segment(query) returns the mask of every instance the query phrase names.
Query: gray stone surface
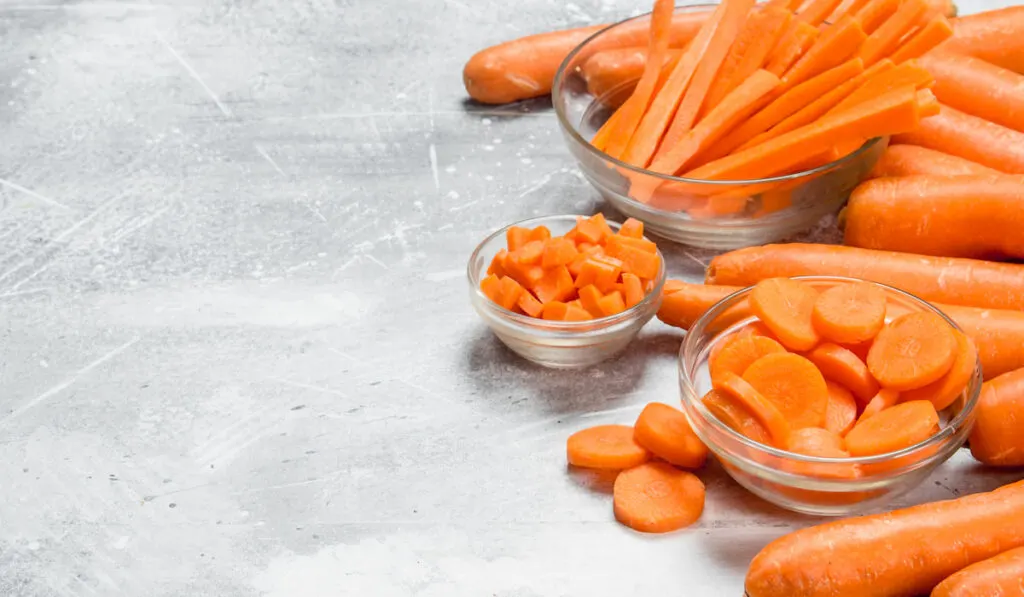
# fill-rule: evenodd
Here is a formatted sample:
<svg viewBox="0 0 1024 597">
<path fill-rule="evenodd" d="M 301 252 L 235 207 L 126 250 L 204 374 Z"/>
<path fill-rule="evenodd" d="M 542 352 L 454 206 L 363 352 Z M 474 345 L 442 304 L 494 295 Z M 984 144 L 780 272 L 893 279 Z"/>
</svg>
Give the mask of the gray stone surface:
<svg viewBox="0 0 1024 597">
<path fill-rule="evenodd" d="M 680 335 L 654 322 L 623 357 L 601 368 L 575 373 L 543 371 L 514 357 L 491 336 L 468 305 L 464 266 L 473 246 L 490 230 L 526 216 L 603 209 L 570 161 L 546 102 L 490 109 L 464 103 L 460 75 L 464 59 L 481 46 L 526 33 L 619 18 L 646 6 L 617 0 L 490 2 L 474 0 L 82 2 L 0 1 L 0 469 L 0 595 L 9 597 L 100 596 L 274 597 L 551 595 L 740 594 L 746 563 L 765 542 L 812 519 L 785 514 L 744 493 L 714 466 L 702 474 L 710 492 L 705 515 L 693 529 L 665 537 L 641 537 L 613 523 L 607 482 L 565 472 L 564 437 L 587 424 L 629 421 L 648 400 L 676 401 L 673 366 Z M 902 502 L 911 503 L 995 486 L 1009 477 L 979 473 L 961 456 Z M 709 255 L 679 248 L 668 252 L 673 275 L 696 278 Z"/>
</svg>

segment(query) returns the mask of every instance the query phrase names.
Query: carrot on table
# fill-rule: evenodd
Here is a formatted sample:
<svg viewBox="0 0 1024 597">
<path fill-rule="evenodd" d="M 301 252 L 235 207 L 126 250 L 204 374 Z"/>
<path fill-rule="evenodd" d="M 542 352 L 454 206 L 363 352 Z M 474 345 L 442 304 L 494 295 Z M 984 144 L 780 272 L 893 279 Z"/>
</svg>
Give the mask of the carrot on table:
<svg viewBox="0 0 1024 597">
<path fill-rule="evenodd" d="M 999 175 L 999 171 L 965 159 L 938 151 L 913 145 L 890 145 L 884 152 L 869 174 L 869 178 L 899 177 L 919 175 L 946 176 L 979 175 Z"/>
<path fill-rule="evenodd" d="M 973 375 L 978 364 L 977 351 L 973 342 L 962 332 L 954 331 L 957 342 L 957 350 L 955 360 L 946 375 L 929 385 L 902 393 L 901 400 L 907 401 L 914 400 L 930 400 L 937 410 L 941 411 L 954 402 L 964 391 Z"/>
<path fill-rule="evenodd" d="M 983 384 L 975 413 L 975 423 L 970 436 L 970 448 L 973 457 L 982 463 L 994 466 L 1017 466 L 1024 465 L 1024 438 L 1020 431 L 1020 421 L 1024 419 L 1024 367 L 1003 374 L 988 381 Z"/>
<path fill-rule="evenodd" d="M 868 37 L 854 17 L 844 17 L 837 23 L 827 27 L 814 43 L 783 75 L 783 90 L 790 88 L 838 66 L 852 58 L 856 58 L 858 50 Z M 875 62 L 862 61 L 864 66 L 869 66 Z"/>
<path fill-rule="evenodd" d="M 745 379 L 730 372 L 725 372 L 718 381 L 715 389 L 735 400 L 754 416 L 764 427 L 768 432 L 775 446 L 786 446 L 791 430 L 791 422 L 775 401 L 766 397 Z"/>
<path fill-rule="evenodd" d="M 877 394 L 871 398 L 858 418 L 858 422 L 866 419 L 882 411 L 895 405 L 901 399 L 901 395 L 898 391 L 886 388 L 879 390 Z"/>
<path fill-rule="evenodd" d="M 882 386 L 902 391 L 916 389 L 935 382 L 949 371 L 957 353 L 957 344 L 953 329 L 944 319 L 932 312 L 916 312 L 901 316 L 886 324 L 876 337 L 868 354 L 867 365 L 872 375 Z"/>
<path fill-rule="evenodd" d="M 735 431 L 758 443 L 769 445 L 773 442 L 767 429 L 741 404 L 724 393 L 716 390 L 711 390 L 701 399 L 705 406 L 716 418 Z"/>
<path fill-rule="evenodd" d="M 811 349 L 819 342 L 820 338 L 812 323 L 812 313 L 819 293 L 812 287 L 801 282 L 785 278 L 777 278 L 760 281 L 756 284 L 750 294 L 751 311 L 778 337 L 782 345 L 791 350 L 803 351 Z"/>
<path fill-rule="evenodd" d="M 874 338 L 885 323 L 887 297 L 885 291 L 875 284 L 864 282 L 839 284 L 820 293 L 813 307 L 812 320 L 814 327 L 823 338 L 839 344 L 858 344 Z"/>
<path fill-rule="evenodd" d="M 684 414 L 678 410 L 662 403 L 652 402 L 644 408 L 634 425 L 634 440 L 657 457 L 677 466 L 693 469 L 701 467 L 705 462 L 708 452 L 707 448 L 694 433 Z"/>
<path fill-rule="evenodd" d="M 890 59 L 897 64 L 921 57 L 953 35 L 953 27 L 945 16 L 939 15 L 934 17 L 924 26 L 907 39 L 901 42 L 900 46 L 890 55 Z"/>
<path fill-rule="evenodd" d="M 790 24 L 788 31 L 780 38 L 775 47 L 769 55 L 766 64 L 765 69 L 781 77 L 812 45 L 819 35 L 819 30 L 805 22 L 798 21 Z"/>
<path fill-rule="evenodd" d="M 944 152 L 1008 173 L 1024 174 L 1024 134 L 1014 130 L 962 112 L 944 104 L 939 115 L 922 121 L 918 127 L 893 136 L 892 142 L 916 145 Z"/>
<path fill-rule="evenodd" d="M 634 428 L 624 425 L 602 425 L 585 429 L 570 435 L 567 441 L 567 456 L 569 464 L 580 467 L 604 469 L 625 469 L 637 466 L 649 460 L 651 454 L 634 440 Z"/>
<path fill-rule="evenodd" d="M 580 66 L 580 74 L 586 82 L 589 93 L 606 104 L 613 100 L 612 92 L 623 92 L 626 83 L 639 81 L 642 76 L 647 62 L 648 49 L 638 47 L 613 49 L 596 53 Z M 659 75 L 666 75 L 666 71 L 670 71 L 682 55 L 682 50 L 670 50 L 665 54 Z"/>
<path fill-rule="evenodd" d="M 704 510 L 705 488 L 702 482 L 691 473 L 679 470 L 666 463 L 650 462 L 622 472 L 616 477 L 613 488 L 613 504 L 616 520 L 628 527 L 641 532 L 652 533 L 663 533 L 681 529 L 697 521 Z"/>
<path fill-rule="evenodd" d="M 1024 6 L 1018 5 L 1000 9 L 987 11 L 955 19 L 954 28 L 954 36 L 940 46 L 941 48 L 974 56 L 988 62 L 1019 73 L 1024 74 Z"/>
<path fill-rule="evenodd" d="M 925 22 L 928 17 L 928 7 L 923 0 L 903 0 L 899 5 L 896 11 L 879 26 L 864 42 L 861 46 L 858 54 L 864 61 L 867 66 L 873 64 L 882 58 L 887 57 L 897 48 L 902 38 Z"/>
<path fill-rule="evenodd" d="M 869 35 L 873 33 L 888 19 L 897 11 L 900 5 L 900 0 L 871 0 L 853 15 L 861 22 L 863 28 Z"/>
<path fill-rule="evenodd" d="M 1024 368 L 1024 351 L 1019 350 L 1024 344 L 1024 312 L 1017 310 L 984 309 L 959 306 L 936 304 L 940 309 L 955 322 L 974 343 L 985 379 L 991 379 L 1019 368 Z"/>
<path fill-rule="evenodd" d="M 1024 132 L 1024 75 L 986 62 L 971 56 L 936 51 L 921 57 L 918 62 L 935 77 L 933 92 L 944 105 L 1020 132 Z"/>
<path fill-rule="evenodd" d="M 968 566 L 939 583 L 931 593 L 931 597 L 991 597 L 1019 595 L 1024 593 L 1024 547 L 1018 547 Z"/>
<path fill-rule="evenodd" d="M 818 368 L 826 379 L 834 381 L 842 385 L 853 393 L 861 403 L 866 403 L 878 392 L 879 384 L 870 373 L 867 365 L 848 349 L 833 343 L 822 343 L 806 354 L 807 358 Z"/>
<path fill-rule="evenodd" d="M 790 353 L 776 353 L 766 355 L 753 363 L 743 375 L 742 379 L 778 408 L 793 429 L 805 427 L 820 427 L 824 425 L 828 401 L 828 389 L 824 378 L 815 365 L 802 356 Z"/>
<path fill-rule="evenodd" d="M 739 334 L 726 340 L 722 346 L 709 361 L 709 372 L 713 383 L 723 378 L 724 374 L 728 372 L 741 376 L 751 364 L 766 354 L 787 352 L 782 345 L 770 338 L 757 335 L 745 335 Z"/>
<path fill-rule="evenodd" d="M 931 436 L 939 422 L 938 414 L 930 401 L 921 400 L 900 403 L 880 411 L 869 417 L 862 417 L 845 436 L 847 450 L 854 456 L 868 456 L 894 452 L 915 445 Z"/>
<path fill-rule="evenodd" d="M 840 436 L 844 435 L 852 428 L 856 421 L 858 408 L 857 403 L 851 392 L 837 383 L 826 380 L 829 397 L 826 409 L 824 428 Z"/>
</svg>

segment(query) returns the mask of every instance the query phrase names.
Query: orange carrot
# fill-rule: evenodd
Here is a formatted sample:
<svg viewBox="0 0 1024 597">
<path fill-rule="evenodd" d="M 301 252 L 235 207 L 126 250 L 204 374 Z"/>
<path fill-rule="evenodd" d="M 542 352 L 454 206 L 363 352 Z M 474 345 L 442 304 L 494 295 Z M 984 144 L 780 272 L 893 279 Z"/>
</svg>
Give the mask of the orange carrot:
<svg viewBox="0 0 1024 597">
<path fill-rule="evenodd" d="M 996 10 L 991 10 L 959 18 L 954 21 L 954 36 L 940 47 L 953 51 L 974 56 L 988 62 L 1019 73 L 1024 74 L 1024 6 L 1018 5 Z"/>
<path fill-rule="evenodd" d="M 1024 367 L 1001 375 L 983 384 L 976 411 L 975 423 L 970 436 L 970 447 L 973 457 L 983 463 L 995 466 L 1017 466 L 1024 465 L 1024 437 L 1020 432 L 1020 422 L 1024 417 Z"/>
<path fill-rule="evenodd" d="M 888 323 L 877 335 L 868 354 L 867 366 L 872 375 L 882 386 L 898 390 L 912 390 L 935 382 L 949 371 L 957 355 L 957 344 L 953 328 L 939 316 L 931 312 L 917 312 L 901 316 Z"/>
<path fill-rule="evenodd" d="M 709 362 L 709 371 L 713 383 L 722 379 L 727 372 L 737 375 L 742 375 L 748 367 L 760 358 L 768 354 L 786 352 L 785 348 L 773 339 L 756 335 L 737 335 L 726 340 L 721 348 Z"/>
<path fill-rule="evenodd" d="M 745 379 L 730 372 L 724 372 L 715 389 L 733 399 L 756 418 L 768 432 L 775 446 L 783 446 L 787 445 L 791 427 L 790 423 L 776 402 L 769 399 L 763 395 Z"/>
<path fill-rule="evenodd" d="M 962 158 L 927 148 L 910 145 L 891 145 L 885 151 L 870 173 L 868 178 L 898 177 L 918 175 L 945 176 L 980 175 L 997 175 L 1001 172 Z"/>
<path fill-rule="evenodd" d="M 933 52 L 919 59 L 920 65 L 929 70 L 935 78 L 934 93 L 943 104 L 966 113 L 1024 133 L 1024 75 L 993 65 L 974 57 L 945 52 Z"/>
<path fill-rule="evenodd" d="M 543 310 L 543 304 L 539 301 L 528 291 L 523 291 L 517 301 L 517 306 L 526 314 L 532 317 L 541 317 Z"/>
<path fill-rule="evenodd" d="M 602 151 L 605 150 L 611 138 L 612 131 L 618 126 L 618 122 L 624 118 L 623 110 L 616 110 L 600 128 L 591 140 L 591 145 Z"/>
<path fill-rule="evenodd" d="M 687 329 L 713 305 L 730 294 L 739 291 L 742 287 L 713 286 L 698 284 L 689 284 L 673 281 L 681 285 L 677 291 L 669 292 L 667 288 L 663 293 L 661 305 L 657 313 L 658 319 L 670 325 Z"/>
<path fill-rule="evenodd" d="M 703 483 L 693 474 L 679 470 L 666 463 L 650 462 L 624 471 L 616 477 L 613 489 L 613 503 L 616 520 L 628 527 L 641 532 L 652 533 L 664 533 L 680 529 L 695 523 L 704 510 L 705 490 Z"/>
<path fill-rule="evenodd" d="M 930 401 L 912 401 L 898 404 L 880 411 L 872 416 L 860 419 L 845 437 L 847 450 L 854 456 L 869 456 L 897 451 L 915 445 L 931 436 L 939 422 L 938 414 Z"/>
<path fill-rule="evenodd" d="M 614 99 L 613 92 L 621 92 L 628 88 L 626 85 L 631 82 L 637 82 L 642 76 L 647 60 L 647 48 L 619 48 L 596 53 L 580 66 L 580 72 L 587 84 L 588 91 L 601 101 L 607 104 Z M 682 55 L 682 50 L 668 50 L 658 78 L 666 77 Z"/>
<path fill-rule="evenodd" d="M 786 71 L 783 80 L 783 89 L 789 89 L 824 72 L 835 68 L 851 58 L 855 58 L 859 47 L 868 38 L 857 20 L 852 17 L 844 17 L 837 23 L 826 28 L 822 34 L 800 59 Z M 871 65 L 872 63 L 863 62 L 864 65 Z"/>
<path fill-rule="evenodd" d="M 957 17 L 958 9 L 953 0 L 925 0 L 932 14 L 941 15 L 950 18 Z"/>
<path fill-rule="evenodd" d="M 948 305 L 936 305 L 956 323 L 973 342 L 978 352 L 978 358 L 982 366 L 985 379 L 991 379 L 1019 368 L 1024 368 L 1024 351 L 1019 350 L 1024 344 L 1024 312 L 1014 310 L 982 309 Z"/>
<path fill-rule="evenodd" d="M 715 418 L 739 433 L 758 443 L 769 445 L 773 442 L 767 430 L 746 408 L 723 392 L 711 390 L 702 398 L 702 402 Z"/>
<path fill-rule="evenodd" d="M 953 27 L 945 16 L 940 15 L 932 18 L 924 27 L 912 34 L 910 38 L 902 41 L 900 46 L 891 54 L 890 59 L 897 64 L 921 57 L 953 35 Z"/>
<path fill-rule="evenodd" d="M 869 372 L 868 367 L 851 351 L 838 345 L 830 343 L 823 343 L 807 354 L 807 358 L 815 365 L 826 379 L 834 381 L 849 389 L 861 403 L 866 403 L 877 393 L 879 385 Z"/>
<path fill-rule="evenodd" d="M 842 0 L 809 0 L 801 9 L 797 17 L 803 21 L 815 26 L 821 25 L 826 19 L 840 4 Z"/>
<path fill-rule="evenodd" d="M 821 293 L 813 306 L 812 321 L 815 328 L 823 338 L 839 344 L 858 344 L 874 338 L 885 323 L 886 305 L 887 300 L 885 291 L 875 284 L 861 282 L 837 285 Z"/>
<path fill-rule="evenodd" d="M 834 521 L 796 531 L 773 541 L 754 558 L 748 570 L 745 587 L 749 597 L 901 597 L 926 594 L 946 577 L 971 564 L 994 556 L 1007 549 L 1024 546 L 1024 483 L 1016 483 L 992 492 L 971 495 L 953 500 L 933 502 L 896 511 Z"/>
<path fill-rule="evenodd" d="M 939 115 L 922 121 L 919 127 L 893 136 L 892 141 L 926 147 L 964 158 L 1007 173 L 1024 173 L 1024 133 L 1019 132 L 962 112 L 944 104 Z"/>
<path fill-rule="evenodd" d="M 977 351 L 972 341 L 964 334 L 958 331 L 954 333 L 957 342 L 956 357 L 949 371 L 939 380 L 921 388 L 904 392 L 900 399 L 905 401 L 918 400 L 928 400 L 932 402 L 936 409 L 941 411 L 950 405 L 963 393 L 975 371 L 978 364 Z"/>
<path fill-rule="evenodd" d="M 843 436 L 853 427 L 857 418 L 857 404 L 851 392 L 837 383 L 826 380 L 829 397 L 825 417 L 825 428 L 835 434 Z"/>
<path fill-rule="evenodd" d="M 618 234 L 624 237 L 639 239 L 644 239 L 644 227 L 643 222 L 632 218 L 627 218 L 620 227 Z"/>
<path fill-rule="evenodd" d="M 598 304 L 601 313 L 601 317 L 608 317 L 624 311 L 626 307 L 624 298 L 620 291 L 615 290 L 610 292 L 598 300 Z"/>
<path fill-rule="evenodd" d="M 863 28 L 869 35 L 874 33 L 886 20 L 898 10 L 900 4 L 899 0 L 871 0 L 859 11 L 854 15 L 861 23 Z"/>
<path fill-rule="evenodd" d="M 645 293 L 640 279 L 635 274 L 629 273 L 623 273 L 622 278 L 623 292 L 626 308 L 630 308 L 638 304 L 643 300 Z"/>
<path fill-rule="evenodd" d="M 769 55 L 765 69 L 780 77 L 807 51 L 817 38 L 819 34 L 818 29 L 801 20 L 790 25 L 788 30 L 778 42 L 776 46 Z"/>
<path fill-rule="evenodd" d="M 968 566 L 939 583 L 931 593 L 931 597 L 963 597 L 1008 596 L 1024 594 L 1024 547 L 1019 547 Z"/>
<path fill-rule="evenodd" d="M 893 406 L 899 401 L 901 396 L 898 391 L 886 388 L 883 388 L 868 402 L 858 419 L 858 422 L 866 419 L 884 410 Z"/>
<path fill-rule="evenodd" d="M 823 428 L 808 427 L 795 430 L 790 434 L 789 444 L 785 447 L 788 451 L 811 456 L 834 457 L 849 456 L 845 451 L 844 439 L 835 433 Z"/>
<path fill-rule="evenodd" d="M 920 89 L 927 87 L 935 81 L 930 73 L 915 61 L 909 61 L 892 68 L 884 66 L 877 71 L 870 78 L 866 78 L 858 87 L 845 98 L 828 111 L 828 116 L 843 112 L 851 107 L 902 87 L 911 86 Z"/>
<path fill-rule="evenodd" d="M 694 433 L 683 413 L 665 404 L 655 402 L 647 405 L 642 411 L 634 425 L 634 441 L 658 457 L 676 466 L 694 469 L 703 466 L 709 451 Z"/>
<path fill-rule="evenodd" d="M 867 65 L 873 64 L 882 58 L 889 56 L 900 44 L 900 39 L 926 22 L 929 15 L 928 8 L 923 0 L 905 0 L 899 4 L 898 9 L 875 30 L 864 42 L 859 51 L 859 55 Z"/>
<path fill-rule="evenodd" d="M 769 401 L 775 405 L 794 429 L 805 427 L 820 427 L 824 425 L 828 399 L 827 385 L 819 370 L 806 358 L 790 353 L 776 353 L 766 355 L 753 363 L 743 375 L 743 379 Z M 783 442 L 779 445 L 787 445 Z"/>
<path fill-rule="evenodd" d="M 570 435 L 567 441 L 567 456 L 569 464 L 580 467 L 604 469 L 625 469 L 637 466 L 649 460 L 650 453 L 634 441 L 634 428 L 624 425 L 602 425 L 585 429 Z"/>
<path fill-rule="evenodd" d="M 752 312 L 775 334 L 786 348 L 800 351 L 812 349 L 819 342 L 820 337 L 812 324 L 812 313 L 818 294 L 811 286 L 785 278 L 763 280 L 755 285 L 750 295 L 750 304 Z"/>
</svg>

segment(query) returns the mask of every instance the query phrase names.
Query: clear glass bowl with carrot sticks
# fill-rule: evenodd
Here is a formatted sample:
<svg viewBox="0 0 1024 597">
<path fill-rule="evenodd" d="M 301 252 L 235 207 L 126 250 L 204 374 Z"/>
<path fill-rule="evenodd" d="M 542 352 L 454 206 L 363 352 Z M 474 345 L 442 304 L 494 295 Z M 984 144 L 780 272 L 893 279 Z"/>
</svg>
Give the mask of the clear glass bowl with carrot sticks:
<svg viewBox="0 0 1024 597">
<path fill-rule="evenodd" d="M 811 514 L 841 516 L 874 508 L 915 487 L 967 442 L 982 381 L 981 367 L 973 345 L 951 319 L 926 302 L 900 290 L 872 282 L 836 277 L 773 278 L 739 291 L 718 302 L 690 328 L 679 354 L 679 379 L 683 409 L 697 435 L 738 483 L 764 499 L 787 509 Z"/>
<path fill-rule="evenodd" d="M 658 310 L 665 277 L 664 259 L 654 243 L 644 237 L 642 222 L 629 220 L 622 224 L 606 221 L 601 213 L 594 216 L 559 215 L 535 218 L 506 226 L 487 237 L 474 251 L 467 266 L 471 304 L 499 339 L 516 354 L 545 367 L 565 369 L 587 367 L 619 354 Z"/>
</svg>

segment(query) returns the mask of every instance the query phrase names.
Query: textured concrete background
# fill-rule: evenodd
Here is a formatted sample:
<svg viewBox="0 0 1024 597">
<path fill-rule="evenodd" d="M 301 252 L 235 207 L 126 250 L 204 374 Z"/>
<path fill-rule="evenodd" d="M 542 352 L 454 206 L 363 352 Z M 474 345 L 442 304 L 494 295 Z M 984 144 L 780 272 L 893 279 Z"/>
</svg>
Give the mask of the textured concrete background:
<svg viewBox="0 0 1024 597">
<path fill-rule="evenodd" d="M 714 466 L 702 474 L 710 492 L 706 514 L 693 529 L 661 538 L 641 537 L 613 523 L 607 483 L 564 471 L 564 437 L 594 423 L 630 421 L 647 400 L 675 401 L 674 358 L 680 335 L 653 323 L 622 359 L 577 374 L 540 370 L 512 356 L 488 332 L 468 306 L 464 264 L 477 241 L 494 228 L 531 215 L 593 211 L 602 207 L 571 163 L 546 102 L 491 109 L 464 103 L 460 67 L 473 51 L 500 40 L 547 29 L 612 20 L 643 10 L 647 4 L 609 0 L 495 2 L 478 0 L 92 2 L 53 3 L 0 1 L 0 596 L 13 597 L 88 596 L 219 597 L 638 595 L 739 595 L 746 563 L 765 542 L 811 519 L 784 514 L 740 490 Z M 963 456 L 943 469 L 903 503 L 994 487 L 1010 477 L 978 473 Z M 697 277 L 709 255 L 677 248 L 668 254 L 673 275 Z"/>
</svg>

